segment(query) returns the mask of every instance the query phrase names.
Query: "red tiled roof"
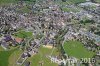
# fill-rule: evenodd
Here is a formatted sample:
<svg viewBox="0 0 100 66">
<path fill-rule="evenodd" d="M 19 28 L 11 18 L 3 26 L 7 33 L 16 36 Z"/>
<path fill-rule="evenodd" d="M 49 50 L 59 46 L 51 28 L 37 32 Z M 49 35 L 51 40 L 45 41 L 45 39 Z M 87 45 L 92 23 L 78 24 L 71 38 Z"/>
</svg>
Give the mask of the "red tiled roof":
<svg viewBox="0 0 100 66">
<path fill-rule="evenodd" d="M 23 39 L 21 38 L 15 38 L 16 42 L 21 43 Z"/>
</svg>

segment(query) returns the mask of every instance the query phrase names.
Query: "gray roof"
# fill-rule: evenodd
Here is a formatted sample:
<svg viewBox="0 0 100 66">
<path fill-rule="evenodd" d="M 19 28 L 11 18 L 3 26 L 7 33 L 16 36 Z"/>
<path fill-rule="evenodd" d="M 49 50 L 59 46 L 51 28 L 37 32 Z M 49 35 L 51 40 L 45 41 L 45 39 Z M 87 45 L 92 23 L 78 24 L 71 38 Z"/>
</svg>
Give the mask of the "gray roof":
<svg viewBox="0 0 100 66">
<path fill-rule="evenodd" d="M 8 48 L 9 47 L 6 42 L 1 42 L 1 45 L 6 48 Z"/>
<path fill-rule="evenodd" d="M 30 66 L 30 62 L 28 60 L 27 63 L 26 61 L 24 66 Z"/>
</svg>

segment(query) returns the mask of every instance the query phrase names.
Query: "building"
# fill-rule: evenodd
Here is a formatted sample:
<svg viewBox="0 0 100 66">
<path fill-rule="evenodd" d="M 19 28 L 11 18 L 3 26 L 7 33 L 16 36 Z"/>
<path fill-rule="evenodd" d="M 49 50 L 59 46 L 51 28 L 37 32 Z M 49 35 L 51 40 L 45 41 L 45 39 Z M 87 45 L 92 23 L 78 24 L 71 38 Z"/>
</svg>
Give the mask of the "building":
<svg viewBox="0 0 100 66">
<path fill-rule="evenodd" d="M 26 61 L 24 66 L 30 66 L 30 62 L 28 60 L 27 63 Z"/>
<path fill-rule="evenodd" d="M 23 40 L 22 38 L 17 38 L 19 37 L 15 38 L 15 41 L 20 44 Z"/>
<path fill-rule="evenodd" d="M 5 35 L 4 38 L 5 41 L 8 42 L 12 40 L 12 37 L 9 35 Z"/>
<path fill-rule="evenodd" d="M 9 46 L 6 42 L 2 41 L 1 44 L 2 48 L 6 49 L 5 50 L 9 49 Z"/>
</svg>

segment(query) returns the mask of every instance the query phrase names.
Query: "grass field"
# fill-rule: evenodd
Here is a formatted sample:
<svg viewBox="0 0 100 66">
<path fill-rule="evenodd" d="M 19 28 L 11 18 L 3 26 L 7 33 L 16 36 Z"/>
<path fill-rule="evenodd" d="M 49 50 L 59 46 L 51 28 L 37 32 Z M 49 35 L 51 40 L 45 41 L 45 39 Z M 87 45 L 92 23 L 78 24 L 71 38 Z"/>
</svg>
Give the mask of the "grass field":
<svg viewBox="0 0 100 66">
<path fill-rule="evenodd" d="M 22 38 L 32 37 L 33 36 L 32 32 L 20 31 L 14 35 L 17 37 Z"/>
<path fill-rule="evenodd" d="M 65 12 L 78 12 L 82 10 L 79 8 L 75 9 L 77 8 L 69 8 L 65 7 L 67 8 L 63 8 L 61 9 Z"/>
<path fill-rule="evenodd" d="M 19 12 L 28 13 L 32 11 L 25 6 L 19 9 L 15 9 Z"/>
<path fill-rule="evenodd" d="M 81 42 L 75 41 L 67 41 L 69 42 L 65 42 L 64 47 L 66 53 L 70 56 L 72 56 L 80 59 L 81 58 L 89 58 L 94 57 L 92 56 L 96 53 L 94 53 L 90 51 L 89 51 L 85 48 L 84 47 Z"/>
<path fill-rule="evenodd" d="M 0 0 L 0 5 L 7 5 L 11 3 L 16 3 L 18 1 L 16 0 Z"/>
<path fill-rule="evenodd" d="M 4 50 L 0 45 L 0 51 L 4 51 Z"/>
<path fill-rule="evenodd" d="M 100 3 L 100 0 L 94 0 L 99 3 Z"/>
<path fill-rule="evenodd" d="M 31 66 L 39 66 L 39 62 L 42 61 L 44 62 L 43 66 L 59 66 L 55 63 L 51 63 L 50 59 L 46 58 L 46 55 L 51 55 L 52 49 L 44 48 L 45 47 L 40 47 L 39 51 L 40 52 L 27 60 L 31 61 Z M 57 49 L 55 47 L 54 50 L 52 54 L 52 55 L 56 56 L 54 55 L 58 55 Z"/>
<path fill-rule="evenodd" d="M 7 66 L 18 66 L 16 63 L 16 62 L 22 53 L 23 51 L 18 49 L 12 53 L 9 57 L 8 62 L 9 60 L 9 65 Z"/>
<path fill-rule="evenodd" d="M 79 3 L 86 2 L 86 0 L 67 0 L 68 2 L 73 3 Z"/>
<path fill-rule="evenodd" d="M 17 1 L 15 0 L 0 0 L 0 3 L 11 3 Z"/>
<path fill-rule="evenodd" d="M 66 0 L 66 2 L 57 1 L 54 3 L 58 4 L 62 5 L 60 4 L 64 5 L 71 4 L 69 5 L 74 4 L 85 2 L 87 1 L 85 0 Z"/>
<path fill-rule="evenodd" d="M 14 50 L 4 51 L 0 51 L 0 66 L 8 66 L 9 63 L 9 58 L 12 53 L 18 49 L 12 49 Z M 11 63 L 13 61 L 11 60 L 10 60 Z"/>
<path fill-rule="evenodd" d="M 0 5 L 6 5 L 12 3 L 17 3 L 18 1 L 22 1 L 20 0 L 0 0 Z M 33 3 L 34 0 L 22 0 L 24 1 L 28 4 Z"/>
<path fill-rule="evenodd" d="M 1 6 L 4 5 L 10 5 L 12 3 L 16 3 L 21 0 L 0 0 L 0 4 Z M 16 10 L 16 11 L 26 13 L 28 13 L 32 10 L 28 9 L 25 5 L 23 8 L 17 9 Z M 32 2 L 27 0 L 26 2 L 25 0 L 26 4 L 32 4 Z"/>
</svg>

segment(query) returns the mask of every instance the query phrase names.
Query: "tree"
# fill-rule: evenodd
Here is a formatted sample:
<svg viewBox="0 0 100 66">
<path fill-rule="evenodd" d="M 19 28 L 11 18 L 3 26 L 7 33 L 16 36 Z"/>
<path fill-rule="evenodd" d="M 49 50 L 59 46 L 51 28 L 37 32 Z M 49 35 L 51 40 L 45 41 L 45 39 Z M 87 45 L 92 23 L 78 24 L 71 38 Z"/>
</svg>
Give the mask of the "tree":
<svg viewBox="0 0 100 66">
<path fill-rule="evenodd" d="M 62 0 L 62 2 L 66 2 L 66 0 Z"/>
<path fill-rule="evenodd" d="M 91 0 L 91 2 L 96 3 L 96 1 L 95 0 Z"/>
</svg>

